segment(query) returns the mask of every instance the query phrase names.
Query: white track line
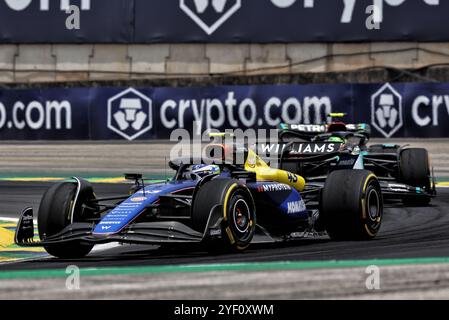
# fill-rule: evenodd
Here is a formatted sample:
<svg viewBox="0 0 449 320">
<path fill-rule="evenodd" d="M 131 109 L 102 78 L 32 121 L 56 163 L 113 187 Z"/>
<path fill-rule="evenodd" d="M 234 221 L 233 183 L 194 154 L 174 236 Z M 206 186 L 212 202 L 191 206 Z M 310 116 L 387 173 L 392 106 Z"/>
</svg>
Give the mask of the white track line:
<svg viewBox="0 0 449 320">
<path fill-rule="evenodd" d="M 18 223 L 19 219 L 17 218 L 8 218 L 0 217 L 0 221 L 9 222 L 11 222 Z M 37 221 L 35 220 L 34 220 L 35 222 Z"/>
</svg>

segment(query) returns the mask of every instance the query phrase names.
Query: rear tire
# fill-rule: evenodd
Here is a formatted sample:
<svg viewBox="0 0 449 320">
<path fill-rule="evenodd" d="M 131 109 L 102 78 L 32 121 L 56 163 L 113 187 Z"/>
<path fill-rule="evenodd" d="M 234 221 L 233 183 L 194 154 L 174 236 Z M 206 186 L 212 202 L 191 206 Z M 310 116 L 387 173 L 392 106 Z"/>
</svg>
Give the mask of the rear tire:
<svg viewBox="0 0 449 320">
<path fill-rule="evenodd" d="M 66 182 L 62 182 L 54 185 L 47 190 L 41 201 L 38 214 L 38 227 L 40 239 L 43 240 L 60 232 L 66 227 L 71 224 L 71 219 L 70 215 L 72 208 L 77 188 L 76 183 Z M 76 241 L 43 247 L 49 254 L 58 258 L 81 258 L 85 256 L 92 250 L 93 246 L 80 243 Z M 75 223 L 78 217 L 76 210 L 74 219 Z"/>
<path fill-rule="evenodd" d="M 428 150 L 421 148 L 410 148 L 402 151 L 400 157 L 400 182 L 412 186 L 421 188 L 430 193 L 431 188 L 430 173 Z M 403 202 L 408 205 L 424 206 L 429 204 L 431 200 L 431 196 L 419 195 L 417 196 L 404 198 Z"/>
<path fill-rule="evenodd" d="M 192 212 L 192 216 L 193 228 L 199 232 L 204 232 L 211 212 L 217 205 L 221 205 L 223 214 L 223 219 L 221 237 L 220 241 L 206 241 L 209 250 L 217 252 L 224 251 L 244 251 L 250 244 L 254 235 L 256 223 L 256 207 L 252 196 L 249 190 L 244 186 L 239 184 L 237 180 L 217 178 L 206 183 L 199 189 L 194 200 Z"/>
<path fill-rule="evenodd" d="M 369 240 L 374 238 L 377 234 L 381 225 L 383 214 L 383 200 L 380 186 L 376 176 L 372 172 L 364 170 L 338 170 L 330 173 L 326 181 L 322 194 L 321 214 L 326 231 L 332 240 Z"/>
</svg>

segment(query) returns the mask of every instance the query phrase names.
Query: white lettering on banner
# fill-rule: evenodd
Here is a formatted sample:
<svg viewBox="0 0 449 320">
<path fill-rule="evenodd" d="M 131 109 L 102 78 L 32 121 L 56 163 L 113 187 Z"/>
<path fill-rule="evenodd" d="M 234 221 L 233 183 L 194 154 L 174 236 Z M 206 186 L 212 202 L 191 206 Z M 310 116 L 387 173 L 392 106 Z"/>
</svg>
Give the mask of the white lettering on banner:
<svg viewBox="0 0 449 320">
<path fill-rule="evenodd" d="M 32 0 L 5 0 L 8 7 L 14 10 L 19 11 L 23 10 L 28 7 L 31 3 Z M 41 3 L 41 11 L 42 9 L 42 1 Z"/>
<path fill-rule="evenodd" d="M 257 118 L 259 114 L 256 102 L 251 98 L 246 98 L 241 101 L 237 101 L 235 97 L 235 92 L 227 92 L 226 99 L 213 98 L 197 100 L 182 99 L 178 101 L 171 99 L 162 102 L 160 110 L 160 117 L 162 125 L 167 129 L 180 128 L 184 128 L 191 123 L 191 121 L 199 123 L 196 134 L 200 134 L 206 129 L 222 128 L 226 123 L 232 128 L 245 127 L 250 128 L 256 126 L 261 127 L 265 125 L 273 127 L 278 125 L 282 122 L 292 124 L 304 123 L 307 124 L 316 124 L 325 122 L 327 114 L 332 113 L 332 103 L 330 97 L 305 97 L 301 100 L 295 97 L 289 97 L 282 101 L 279 97 L 271 97 L 263 104 L 263 111 L 260 118 Z"/>
<path fill-rule="evenodd" d="M 350 23 L 352 20 L 354 10 L 355 6 L 356 0 L 343 0 L 344 2 L 344 8 L 341 19 L 341 23 Z"/>
<path fill-rule="evenodd" d="M 424 118 L 419 115 L 419 109 L 421 105 L 428 106 L 429 106 L 430 102 L 430 99 L 425 96 L 418 96 L 413 103 L 412 108 L 412 116 L 415 122 L 421 127 L 426 126 L 431 122 L 431 118 L 429 116 L 425 116 Z"/>
<path fill-rule="evenodd" d="M 32 101 L 28 106 L 25 113 L 25 118 L 30 128 L 36 130 L 42 128 L 43 125 L 45 120 L 45 116 L 44 114 L 45 112 L 43 107 L 40 103 L 36 101 Z M 38 115 L 37 119 L 33 119 L 32 115 L 34 110 Z"/>
<path fill-rule="evenodd" d="M 243 125 L 247 127 L 253 127 L 255 124 L 255 122 L 257 114 L 256 106 L 253 100 L 249 98 L 245 98 L 240 105 L 239 109 L 239 113 L 240 121 L 241 119 Z M 247 115 L 247 110 L 249 110 L 250 115 L 248 118 Z"/>
<path fill-rule="evenodd" d="M 210 127 L 206 128 L 208 129 L 213 128 L 218 128 L 224 125 L 225 121 L 225 111 L 223 107 L 223 105 L 220 100 L 216 99 L 208 99 L 206 103 L 206 116 L 208 120 L 209 118 L 208 124 Z M 218 116 L 214 119 L 214 111 L 215 109 Z"/>
<path fill-rule="evenodd" d="M 4 129 L 5 125 L 7 129 L 13 129 L 20 130 L 27 129 L 38 130 L 42 129 L 49 130 L 55 129 L 58 130 L 68 130 L 72 129 L 72 107 L 69 101 L 30 101 L 27 105 L 21 101 L 17 101 L 12 104 L 9 116 L 6 108 L 4 104 L 0 102 L 0 129 Z"/>
<path fill-rule="evenodd" d="M 24 112 L 25 108 L 25 106 L 22 102 L 18 101 L 19 102 L 16 102 L 13 108 L 13 123 L 15 123 L 15 127 L 20 130 L 24 129 L 26 126 L 26 122 L 22 120 L 23 121 L 20 121 L 18 115 L 18 111 Z"/>
<path fill-rule="evenodd" d="M 233 108 L 237 105 L 237 99 L 236 101 L 234 92 L 230 92 L 225 102 L 225 103 L 227 110 L 227 115 L 229 124 L 233 127 L 237 127 L 238 126 L 238 122 L 235 119 L 232 112 Z"/>
<path fill-rule="evenodd" d="M 9 8 L 15 11 L 21 11 L 27 9 L 30 5 L 32 1 L 33 0 L 4 0 Z M 39 7 L 41 11 L 48 11 L 50 8 L 50 3 L 49 5 L 50 0 L 40 0 L 40 7 Z M 65 11 L 69 9 L 71 5 L 71 1 L 69 0 L 60 0 L 60 10 Z M 91 8 L 91 0 L 81 0 L 81 10 L 90 10 Z"/>
<path fill-rule="evenodd" d="M 308 124 L 315 123 L 315 124 L 322 123 L 321 111 L 324 106 L 324 113 L 326 116 L 332 112 L 331 102 L 329 97 L 324 97 L 320 98 L 316 97 L 305 97 L 304 102 L 304 124 Z M 315 121 L 311 121 L 310 114 L 310 110 L 313 108 L 315 116 Z"/>
<path fill-rule="evenodd" d="M 197 134 L 200 134 L 202 131 L 202 122 L 204 110 L 205 101 L 203 99 L 201 102 L 200 106 L 200 110 L 198 110 L 197 100 L 192 100 L 192 107 L 194 118 L 194 122 L 201 125 L 198 125 L 197 128 Z M 182 122 L 182 126 L 179 127 L 184 128 L 184 126 Z M 207 122 L 206 127 L 209 127 L 209 125 Z M 184 117 L 184 114 L 182 114 L 182 117 Z M 180 120 L 181 123 L 181 121 L 183 122 L 183 120 Z"/>
<path fill-rule="evenodd" d="M 295 98 L 290 98 L 285 101 L 283 107 L 282 113 L 282 117 L 286 123 L 300 123 L 302 119 L 302 112 L 300 102 Z M 293 113 L 294 117 L 290 117 L 290 112 L 289 114 L 290 107 L 293 107 L 294 111 Z"/>
<path fill-rule="evenodd" d="M 0 128 L 3 128 L 4 124 L 5 126 L 6 120 L 6 111 L 5 107 L 3 103 L 0 103 Z"/>
<path fill-rule="evenodd" d="M 441 106 L 446 108 L 446 112 L 449 116 L 449 95 L 435 95 L 430 98 L 426 96 L 422 95 L 415 98 L 412 105 L 412 117 L 415 123 L 421 127 L 425 127 L 431 125 L 435 127 L 439 126 L 440 121 L 439 120 L 440 110 Z"/>
<path fill-rule="evenodd" d="M 384 4 L 394 7 L 402 5 L 408 0 L 373 0 L 373 6 L 368 6 L 373 9 L 372 12 L 374 12 L 373 21 L 374 24 L 382 23 L 384 19 Z M 341 17 L 341 23 L 351 23 L 353 18 L 353 14 L 355 10 L 356 0 L 342 0 L 344 8 Z M 272 4 L 279 8 L 288 8 L 294 5 L 298 0 L 271 0 Z M 315 4 L 315 0 L 303 0 L 303 4 L 304 8 L 314 8 Z M 433 6 L 439 6 L 441 0 L 422 0 L 426 5 Z"/>
<path fill-rule="evenodd" d="M 72 129 L 72 123 L 71 106 L 68 101 L 57 102 L 59 101 L 48 101 L 46 109 L 46 129 L 48 130 L 52 129 L 52 115 L 54 112 L 55 118 L 55 129 L 62 129 L 62 115 L 64 110 L 65 118 L 65 129 Z"/>
<path fill-rule="evenodd" d="M 161 118 L 160 116 L 161 122 L 162 124 L 165 128 L 170 129 L 174 128 L 176 125 L 176 120 L 172 119 L 169 120 L 167 116 L 167 112 L 169 108 L 170 109 L 174 110 L 176 107 L 176 102 L 172 100 L 168 100 L 164 102 L 161 107 Z"/>
<path fill-rule="evenodd" d="M 280 99 L 276 97 L 273 97 L 269 99 L 265 105 L 264 112 L 264 114 L 267 124 L 271 126 L 275 126 L 279 125 L 281 121 L 280 120 L 279 118 L 272 118 L 270 112 L 271 108 L 273 107 L 280 108 L 282 103 Z"/>
<path fill-rule="evenodd" d="M 297 1 L 295 0 L 271 0 L 272 3 L 276 6 L 280 8 L 286 8 L 291 6 Z"/>
</svg>

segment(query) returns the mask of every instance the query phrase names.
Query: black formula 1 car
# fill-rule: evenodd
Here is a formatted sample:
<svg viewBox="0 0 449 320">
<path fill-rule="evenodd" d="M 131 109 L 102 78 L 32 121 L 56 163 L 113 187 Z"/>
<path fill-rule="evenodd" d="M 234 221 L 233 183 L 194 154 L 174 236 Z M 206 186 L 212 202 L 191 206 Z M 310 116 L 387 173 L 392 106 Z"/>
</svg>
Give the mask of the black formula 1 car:
<svg viewBox="0 0 449 320">
<path fill-rule="evenodd" d="M 325 179 L 330 172 L 343 169 L 360 169 L 369 170 L 375 174 L 379 179 L 383 194 L 388 199 L 401 199 L 406 205 L 428 205 L 436 193 L 435 182 L 433 171 L 430 166 L 428 151 L 422 148 L 410 148 L 406 146 L 400 146 L 393 144 L 378 144 L 368 146 L 370 135 L 370 127 L 366 124 L 347 124 L 339 121 L 324 125 L 282 125 L 279 134 L 281 145 L 276 148 L 280 151 L 280 160 L 281 168 L 292 171 L 305 177 L 307 181 L 319 181 Z M 331 116 L 343 116 L 343 114 L 332 114 Z"/>
<path fill-rule="evenodd" d="M 33 209 L 24 209 L 16 231 L 15 242 L 22 247 L 43 246 L 51 255 L 62 258 L 80 258 L 88 254 L 95 244 L 113 242 L 143 244 L 170 245 L 190 243 L 204 244 L 209 250 L 223 250 L 244 251 L 251 242 L 283 241 L 325 231 L 333 239 L 369 240 L 375 237 L 381 225 L 383 213 L 383 199 L 380 185 L 376 176 L 368 170 L 343 170 L 331 172 L 323 182 L 306 183 L 300 175 L 280 169 L 270 168 L 252 149 L 245 149 L 245 165 L 236 165 L 228 161 L 229 156 L 216 160 L 217 164 L 206 164 L 199 160 L 187 159 L 170 162 L 169 166 L 177 172 L 168 182 L 145 185 L 140 174 L 129 174 L 126 178 L 136 180 L 130 195 L 123 195 L 111 198 L 97 198 L 91 184 L 79 178 L 53 185 L 43 196 L 37 217 L 40 242 L 34 242 Z M 226 153 L 228 147 L 213 145 Z"/>
</svg>

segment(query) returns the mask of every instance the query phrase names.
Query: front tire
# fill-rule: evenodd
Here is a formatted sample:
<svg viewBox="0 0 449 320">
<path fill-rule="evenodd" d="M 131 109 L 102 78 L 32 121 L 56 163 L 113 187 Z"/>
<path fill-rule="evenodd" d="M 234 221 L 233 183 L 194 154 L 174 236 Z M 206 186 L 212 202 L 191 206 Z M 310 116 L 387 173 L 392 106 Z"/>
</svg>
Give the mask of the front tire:
<svg viewBox="0 0 449 320">
<path fill-rule="evenodd" d="M 338 170 L 330 173 L 326 181 L 322 194 L 321 216 L 326 230 L 331 239 L 336 240 L 369 240 L 374 238 L 377 234 L 381 225 L 383 214 L 383 200 L 380 185 L 376 177 L 372 172 L 364 170 Z"/>
<path fill-rule="evenodd" d="M 71 212 L 74 204 L 74 200 L 77 188 L 76 183 L 67 182 L 63 182 L 54 185 L 47 190 L 41 201 L 38 214 L 38 227 L 40 239 L 43 241 L 47 238 L 60 232 L 72 222 Z M 44 247 L 49 254 L 58 258 L 68 259 L 75 258 L 81 258 L 85 256 L 92 250 L 93 246 L 75 241 Z M 75 216 L 72 220 L 76 221 L 79 213 L 75 211 Z"/>
<path fill-rule="evenodd" d="M 216 242 L 206 240 L 208 248 L 214 251 L 244 251 L 250 244 L 253 238 L 256 224 L 256 207 L 252 196 L 249 190 L 243 185 L 239 184 L 237 180 L 231 179 L 216 178 L 204 184 L 198 191 L 194 200 L 192 212 L 192 220 L 194 229 L 199 232 L 204 232 L 211 212 L 217 205 L 221 206 L 223 218 L 221 237 L 221 241 Z"/>
</svg>

